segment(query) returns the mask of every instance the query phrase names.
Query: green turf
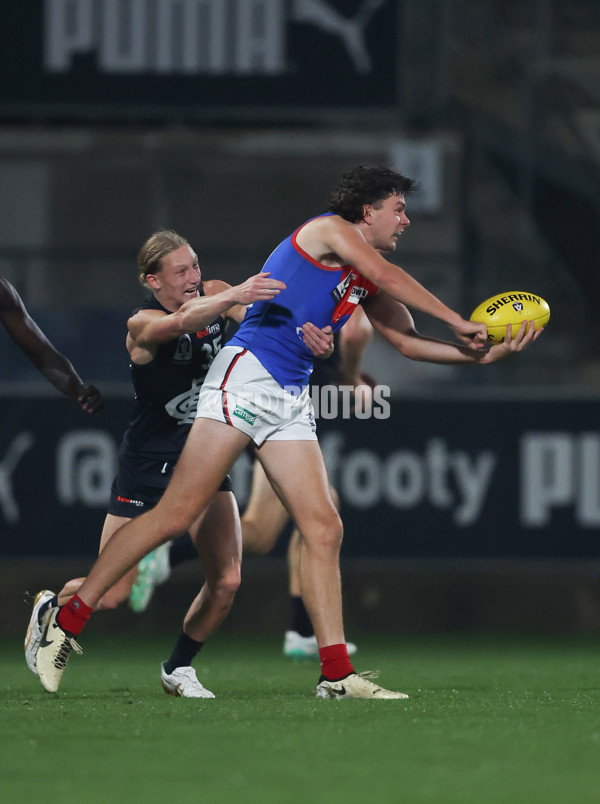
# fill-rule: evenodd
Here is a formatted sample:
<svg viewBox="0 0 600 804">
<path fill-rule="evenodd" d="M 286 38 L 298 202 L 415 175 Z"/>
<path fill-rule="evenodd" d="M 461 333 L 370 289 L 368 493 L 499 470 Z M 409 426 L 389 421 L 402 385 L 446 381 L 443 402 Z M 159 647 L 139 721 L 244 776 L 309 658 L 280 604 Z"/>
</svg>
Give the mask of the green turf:
<svg viewBox="0 0 600 804">
<path fill-rule="evenodd" d="M 59 695 L 47 695 L 26 668 L 18 639 L 4 639 L 1 650 L 0 714 L 0 794 L 3 802 L 151 803 L 298 802 L 319 804 L 389 802 L 572 804 L 600 801 L 600 639 L 516 639 L 474 636 L 361 638 L 357 669 L 380 668 L 383 685 L 410 693 L 409 701 L 319 701 L 312 696 L 318 673 L 315 663 L 293 663 L 281 656 L 280 641 L 216 636 L 195 664 L 202 680 L 219 698 L 201 701 L 166 697 L 157 682 L 158 663 L 168 655 L 171 640 L 162 637 L 133 643 L 130 637 L 85 637 L 83 656 L 72 656 Z"/>
</svg>

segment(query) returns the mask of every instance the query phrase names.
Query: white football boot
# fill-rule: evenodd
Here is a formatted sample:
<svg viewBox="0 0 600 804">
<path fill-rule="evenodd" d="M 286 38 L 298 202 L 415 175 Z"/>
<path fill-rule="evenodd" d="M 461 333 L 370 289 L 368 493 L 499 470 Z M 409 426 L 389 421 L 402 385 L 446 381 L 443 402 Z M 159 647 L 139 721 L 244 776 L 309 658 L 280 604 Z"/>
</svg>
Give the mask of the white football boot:
<svg viewBox="0 0 600 804">
<path fill-rule="evenodd" d="M 42 632 L 42 626 L 46 625 L 50 610 L 45 613 L 41 625 L 38 617 L 41 606 L 53 597 L 55 593 L 49 590 L 43 590 L 37 593 L 35 598 L 32 612 L 28 626 L 24 643 L 25 658 L 28 666 L 32 673 L 37 677 L 36 658 L 37 651 L 40 643 Z"/>
<path fill-rule="evenodd" d="M 161 685 L 166 693 L 178 697 L 201 698 L 215 698 L 215 695 L 204 687 L 198 680 L 194 668 L 190 666 L 175 668 L 171 674 L 167 674 L 165 670 L 165 663 L 161 663 Z"/>
<path fill-rule="evenodd" d="M 36 666 L 40 681 L 45 689 L 49 692 L 56 692 L 59 688 L 67 661 L 72 651 L 80 654 L 83 652 L 74 637 L 68 635 L 61 627 L 57 621 L 58 613 L 60 609 L 56 607 L 51 609 L 45 627 L 43 628 L 36 658 Z"/>
<path fill-rule="evenodd" d="M 372 699 L 408 699 L 408 694 L 387 690 L 373 683 L 370 679 L 378 677 L 378 673 L 374 671 L 365 671 L 359 674 L 353 673 L 338 681 L 321 680 L 316 687 L 316 698 L 342 700 L 351 698 Z"/>
</svg>

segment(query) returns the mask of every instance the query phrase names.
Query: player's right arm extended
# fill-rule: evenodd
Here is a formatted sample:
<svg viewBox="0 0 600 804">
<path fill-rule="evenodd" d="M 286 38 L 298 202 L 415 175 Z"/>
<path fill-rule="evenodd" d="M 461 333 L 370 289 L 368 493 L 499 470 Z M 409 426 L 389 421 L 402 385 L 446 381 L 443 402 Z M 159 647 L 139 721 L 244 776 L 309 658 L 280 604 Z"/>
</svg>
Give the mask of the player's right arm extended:
<svg viewBox="0 0 600 804">
<path fill-rule="evenodd" d="M 473 339 L 480 344 L 485 343 L 487 338 L 487 332 L 485 325 L 465 320 L 440 300 L 404 270 L 388 261 L 369 245 L 357 227 L 337 217 L 328 218 L 327 241 L 333 252 L 346 262 L 356 267 L 359 272 L 394 299 L 440 320 L 452 328 L 458 336 L 464 339 Z"/>
<path fill-rule="evenodd" d="M 156 310 L 141 310 L 131 317 L 128 322 L 129 334 L 138 348 L 147 348 L 179 338 L 183 334 L 195 332 L 201 330 L 221 315 L 237 305 L 245 306 L 259 300 L 268 301 L 274 298 L 286 286 L 283 282 L 270 278 L 269 272 L 261 272 L 237 286 L 229 286 L 225 283 L 221 283 L 225 289 L 215 294 L 202 296 L 186 302 L 176 311 L 169 314 Z"/>
</svg>

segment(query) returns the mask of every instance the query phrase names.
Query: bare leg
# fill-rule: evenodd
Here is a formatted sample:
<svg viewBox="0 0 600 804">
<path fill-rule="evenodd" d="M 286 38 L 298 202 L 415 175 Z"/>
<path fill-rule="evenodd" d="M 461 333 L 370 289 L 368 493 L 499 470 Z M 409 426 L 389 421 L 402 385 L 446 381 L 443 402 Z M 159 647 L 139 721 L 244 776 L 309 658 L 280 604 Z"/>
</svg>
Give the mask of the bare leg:
<svg viewBox="0 0 600 804">
<path fill-rule="evenodd" d="M 289 579 L 289 592 L 290 596 L 301 596 L 300 573 L 300 563 L 302 542 L 300 533 L 297 527 L 295 527 L 289 540 L 287 555 L 287 560 Z M 330 491 L 333 503 L 339 512 L 339 496 L 334 488 L 330 485 Z"/>
<path fill-rule="evenodd" d="M 100 555 L 79 591 L 79 596 L 84 603 L 93 608 L 97 606 L 103 595 L 129 571 L 135 568 L 140 559 L 152 550 L 188 529 L 207 507 L 216 493 L 223 479 L 250 439 L 239 430 L 217 421 L 201 418 L 195 420 L 169 484 L 161 500 L 152 510 L 125 524 L 116 532 Z"/>
<path fill-rule="evenodd" d="M 135 579 L 136 570 L 131 570 L 104 595 L 95 608 L 97 610 L 110 610 L 115 609 L 128 598 L 132 586 Z M 101 553 L 117 530 L 131 520 L 128 518 L 107 514 L 102 531 L 99 552 Z M 75 594 L 79 591 L 85 579 L 85 577 L 69 580 L 58 594 L 58 603 L 61 607 Z"/>
<path fill-rule="evenodd" d="M 297 597 L 301 596 L 300 568 L 301 546 L 301 535 L 297 527 L 295 527 L 289 541 L 287 553 L 288 579 L 289 596 Z"/>
<path fill-rule="evenodd" d="M 300 575 L 302 597 L 312 621 L 319 647 L 345 642 L 343 630 L 341 584 L 339 565 L 339 553 L 343 532 L 341 520 L 332 500 L 322 455 L 318 443 L 314 441 L 268 441 L 261 449 L 261 460 L 271 482 L 295 521 L 302 536 Z"/>
<path fill-rule="evenodd" d="M 237 504 L 232 492 L 218 492 L 206 511 L 200 522 L 195 523 L 189 530 L 201 558 L 205 574 L 205 583 L 187 613 L 184 622 L 184 632 L 197 642 L 204 642 L 217 628 L 226 616 L 230 609 L 241 579 L 241 531 Z"/>
<path fill-rule="evenodd" d="M 281 532 L 289 519 L 289 515 L 271 485 L 259 460 L 256 460 L 254 464 L 251 494 L 245 511 L 241 518 L 243 546 L 244 552 L 266 554 L 272 550 Z"/>
</svg>

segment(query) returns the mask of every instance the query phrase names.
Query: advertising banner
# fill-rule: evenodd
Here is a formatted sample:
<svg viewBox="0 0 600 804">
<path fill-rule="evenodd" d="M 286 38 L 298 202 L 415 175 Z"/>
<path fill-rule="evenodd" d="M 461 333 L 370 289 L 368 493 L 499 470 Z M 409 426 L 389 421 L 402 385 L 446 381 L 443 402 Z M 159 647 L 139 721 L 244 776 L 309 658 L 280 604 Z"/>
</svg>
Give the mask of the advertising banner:
<svg viewBox="0 0 600 804">
<path fill-rule="evenodd" d="M 181 119 L 205 116 L 208 108 L 224 108 L 246 114 L 251 109 L 281 107 L 391 107 L 396 103 L 398 3 L 394 0 L 175 0 L 44 0 L 38 3 L 8 3 L 3 10 L 3 27 L 11 31 L 0 56 L 0 113 L 3 117 L 18 115 L 50 120 L 82 116 L 122 120 L 175 117 Z"/>
<path fill-rule="evenodd" d="M 323 409 L 317 425 L 332 484 L 340 495 L 345 531 L 343 554 L 350 556 L 410 558 L 583 558 L 600 555 L 600 420 L 597 400 L 550 400 L 546 401 L 389 399 L 389 417 L 343 418 L 330 407 Z M 118 446 L 131 412 L 131 400 L 109 398 L 102 413 L 87 417 L 65 399 L 56 398 L 0 399 L 0 555 L 94 556 L 97 549 L 111 482 L 117 467 Z M 242 510 L 250 490 L 251 459 L 244 455 L 232 472 L 236 494 Z"/>
</svg>

